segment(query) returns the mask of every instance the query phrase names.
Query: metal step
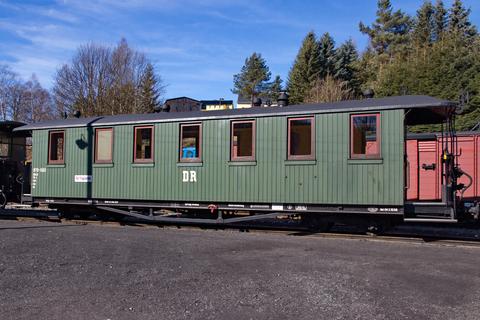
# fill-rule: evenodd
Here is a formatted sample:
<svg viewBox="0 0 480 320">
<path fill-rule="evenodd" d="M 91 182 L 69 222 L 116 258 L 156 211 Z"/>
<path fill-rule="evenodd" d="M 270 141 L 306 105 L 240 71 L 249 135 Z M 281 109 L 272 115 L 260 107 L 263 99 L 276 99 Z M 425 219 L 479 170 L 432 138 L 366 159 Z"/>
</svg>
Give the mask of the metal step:
<svg viewBox="0 0 480 320">
<path fill-rule="evenodd" d="M 445 221 L 456 221 L 455 213 L 452 207 L 448 206 L 444 203 L 438 202 L 409 202 L 405 204 L 405 216 L 404 221 L 410 221 L 407 219 L 418 219 L 417 222 L 429 221 L 436 222 L 436 220 Z"/>
<path fill-rule="evenodd" d="M 433 223 L 431 222 L 440 223 L 456 223 L 458 222 L 457 219 L 451 219 L 447 218 L 443 219 L 435 218 L 405 218 L 404 221 L 407 222 L 418 222 Z"/>
<path fill-rule="evenodd" d="M 21 197 L 21 203 L 24 204 L 31 204 L 32 202 L 32 195 L 30 194 L 22 194 Z"/>
<path fill-rule="evenodd" d="M 408 205 L 412 205 L 420 207 L 422 206 L 437 207 L 446 207 L 447 205 L 446 203 L 442 202 L 407 202 L 404 204 Z"/>
</svg>

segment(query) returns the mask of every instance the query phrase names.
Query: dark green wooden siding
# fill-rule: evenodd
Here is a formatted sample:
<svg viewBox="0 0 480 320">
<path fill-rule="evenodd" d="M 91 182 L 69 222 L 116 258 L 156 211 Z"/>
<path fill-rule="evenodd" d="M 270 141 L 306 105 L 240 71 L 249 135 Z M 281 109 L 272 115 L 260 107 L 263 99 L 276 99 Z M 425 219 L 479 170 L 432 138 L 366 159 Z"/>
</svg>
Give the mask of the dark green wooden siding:
<svg viewBox="0 0 480 320">
<path fill-rule="evenodd" d="M 87 128 L 76 128 L 66 129 L 66 166 L 47 166 L 48 130 L 39 130 L 34 132 L 33 168 L 46 168 L 46 172 L 39 172 L 33 195 L 39 197 L 86 197 L 91 192 L 91 198 L 182 201 L 284 203 L 353 204 L 403 205 L 403 110 L 381 111 L 382 161 L 360 160 L 349 160 L 349 113 L 316 114 L 316 162 L 286 161 L 287 118 L 283 117 L 265 117 L 256 119 L 256 159 L 256 165 L 238 165 L 229 163 L 230 145 L 230 120 L 209 120 L 203 122 L 203 166 L 178 165 L 179 123 L 155 123 L 155 165 L 133 165 L 133 125 L 114 126 L 114 165 L 93 165 L 93 182 L 90 191 L 87 183 L 74 183 L 74 175 L 86 175 L 88 171 L 88 148 L 81 149 L 82 141 L 88 143 Z M 197 175 L 197 183 L 182 183 L 183 170 L 195 170 Z"/>
</svg>

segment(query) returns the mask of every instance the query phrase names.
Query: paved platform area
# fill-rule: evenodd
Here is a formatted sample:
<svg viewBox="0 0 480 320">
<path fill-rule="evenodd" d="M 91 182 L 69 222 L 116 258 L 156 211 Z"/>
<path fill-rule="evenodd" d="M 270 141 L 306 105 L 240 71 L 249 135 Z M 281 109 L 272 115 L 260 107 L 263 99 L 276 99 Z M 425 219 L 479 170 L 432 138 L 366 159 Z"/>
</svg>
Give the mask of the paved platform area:
<svg viewBox="0 0 480 320">
<path fill-rule="evenodd" d="M 480 319 L 480 248 L 473 247 L 407 243 L 287 236 L 283 234 L 243 233 L 236 231 L 206 231 L 191 229 L 171 229 L 58 224 L 45 222 L 0 221 L 0 319 L 417 319 Z"/>
</svg>

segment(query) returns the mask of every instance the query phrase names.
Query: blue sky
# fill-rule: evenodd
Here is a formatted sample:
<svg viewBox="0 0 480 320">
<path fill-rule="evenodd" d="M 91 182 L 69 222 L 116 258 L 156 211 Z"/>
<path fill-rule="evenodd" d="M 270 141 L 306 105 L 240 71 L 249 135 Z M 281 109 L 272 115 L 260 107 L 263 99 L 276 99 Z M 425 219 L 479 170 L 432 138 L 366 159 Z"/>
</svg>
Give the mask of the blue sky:
<svg viewBox="0 0 480 320">
<path fill-rule="evenodd" d="M 357 30 L 359 21 L 369 24 L 375 19 L 376 0 L 295 1 L 203 0 L 118 0 L 8 1 L 0 0 L 0 63 L 8 64 L 25 79 L 35 73 L 44 87 L 51 88 L 56 70 L 64 63 L 68 63 L 78 46 L 89 41 L 110 45 L 117 43 L 124 36 L 131 46 L 146 53 L 153 62 L 167 85 L 166 97 L 187 96 L 198 99 L 237 99 L 231 92 L 233 74 L 238 73 L 246 57 L 253 52 L 260 52 L 266 60 L 273 75 L 278 74 L 285 80 L 303 38 L 308 31 L 313 30 L 318 34 L 329 32 L 338 44 L 351 37 L 360 49 L 364 49 L 368 39 Z M 394 8 L 401 9 L 413 15 L 424 0 L 392 0 Z M 472 9 L 472 21 L 479 26 L 480 22 L 480 0 L 464 0 L 465 5 Z M 446 0 L 445 5 L 450 6 L 452 0 Z"/>
</svg>

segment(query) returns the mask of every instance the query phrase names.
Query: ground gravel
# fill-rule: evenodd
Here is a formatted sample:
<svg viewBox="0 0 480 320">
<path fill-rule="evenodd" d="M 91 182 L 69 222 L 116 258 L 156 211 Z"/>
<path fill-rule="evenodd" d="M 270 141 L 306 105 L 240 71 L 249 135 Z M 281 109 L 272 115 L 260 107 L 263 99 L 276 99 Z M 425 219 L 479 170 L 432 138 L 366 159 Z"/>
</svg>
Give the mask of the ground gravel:
<svg viewBox="0 0 480 320">
<path fill-rule="evenodd" d="M 226 231 L 163 228 L 118 227 L 91 225 L 74 225 L 38 222 L 0 221 L 0 319 L 417 319 L 480 319 L 480 248 L 429 244 L 402 243 L 287 236 L 283 234 L 245 233 Z"/>
</svg>

